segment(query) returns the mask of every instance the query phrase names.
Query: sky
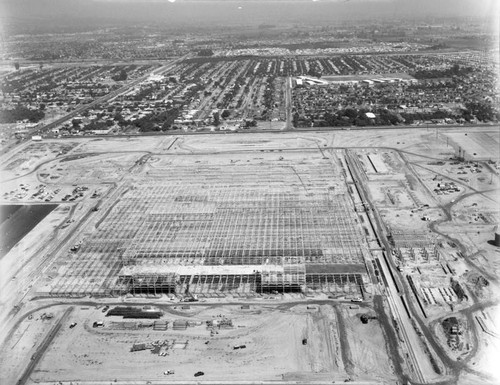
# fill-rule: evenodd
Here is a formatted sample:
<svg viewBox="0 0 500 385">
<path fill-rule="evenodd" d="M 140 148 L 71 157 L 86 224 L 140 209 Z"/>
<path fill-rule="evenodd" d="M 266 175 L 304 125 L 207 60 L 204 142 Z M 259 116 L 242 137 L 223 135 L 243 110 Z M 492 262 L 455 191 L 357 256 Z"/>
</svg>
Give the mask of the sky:
<svg viewBox="0 0 500 385">
<path fill-rule="evenodd" d="M 310 7 L 321 6 L 355 7 L 364 4 L 376 4 L 385 9 L 411 10 L 418 10 L 422 13 L 431 13 L 436 12 L 445 13 L 481 14 L 485 15 L 493 10 L 494 6 L 498 4 L 499 0 L 0 0 L 0 3 L 4 3 L 7 9 L 11 9 L 16 11 L 23 10 L 28 13 L 30 7 L 35 11 L 42 8 L 49 10 L 66 9 L 74 6 L 98 9 L 108 4 L 125 3 L 129 5 L 163 5 L 169 7 L 190 6 L 202 4 L 211 4 L 215 7 L 236 5 L 241 6 L 258 4 L 262 7 L 272 7 L 274 3 L 298 4 Z"/>
<path fill-rule="evenodd" d="M 5 23 L 23 22 L 71 23 L 75 20 L 82 22 L 87 21 L 95 24 L 109 20 L 138 23 L 159 22 L 174 26 L 179 25 L 189 26 L 210 25 L 246 25 L 264 23 L 280 24 L 293 23 L 325 25 L 330 21 L 365 19 L 409 17 L 413 18 L 435 16 L 488 16 L 491 20 L 494 15 L 498 15 L 498 6 L 499 0 L 284 0 L 67 0 L 0 0 L 0 22 Z M 498 24 L 498 16 L 491 23 Z"/>
</svg>

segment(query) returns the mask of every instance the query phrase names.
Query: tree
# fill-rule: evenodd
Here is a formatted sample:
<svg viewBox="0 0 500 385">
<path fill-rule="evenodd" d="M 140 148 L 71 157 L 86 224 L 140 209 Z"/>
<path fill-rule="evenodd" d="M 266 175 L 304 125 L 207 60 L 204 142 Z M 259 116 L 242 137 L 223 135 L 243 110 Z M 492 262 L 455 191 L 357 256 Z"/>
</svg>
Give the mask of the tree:
<svg viewBox="0 0 500 385">
<path fill-rule="evenodd" d="M 257 122 L 254 118 L 254 120 L 245 120 L 245 128 L 255 127 L 257 126 Z"/>
<path fill-rule="evenodd" d="M 37 122 L 45 117 L 44 111 L 38 110 L 32 110 L 18 104 L 15 109 L 0 109 L 0 123 L 14 123 L 19 121 L 28 120 L 33 123 Z"/>
<path fill-rule="evenodd" d="M 230 114 L 229 110 L 224 110 L 221 115 L 222 118 L 225 119 L 229 117 L 230 115 Z"/>
<path fill-rule="evenodd" d="M 127 80 L 128 76 L 125 70 L 123 69 L 121 69 L 120 73 L 118 75 L 114 75 L 112 78 L 113 80 L 118 81 L 122 81 Z"/>
<path fill-rule="evenodd" d="M 313 77 L 320 78 L 322 75 L 318 68 L 314 67 L 313 67 L 308 71 L 308 75 Z"/>
<path fill-rule="evenodd" d="M 214 125 L 216 126 L 220 125 L 220 120 L 219 111 L 218 113 L 217 111 L 213 113 L 213 117 Z"/>
<path fill-rule="evenodd" d="M 466 110 L 464 114 L 464 118 L 467 119 L 466 116 L 473 115 L 481 121 L 488 121 L 493 120 L 494 116 L 494 112 L 493 107 L 491 103 L 485 100 L 486 101 L 473 101 L 465 103 Z"/>
<path fill-rule="evenodd" d="M 214 54 L 213 50 L 209 49 L 202 49 L 198 51 L 197 55 L 200 56 L 213 56 Z"/>
<path fill-rule="evenodd" d="M 356 110 L 352 108 L 347 108 L 343 111 L 343 115 L 346 116 L 351 119 L 355 119 L 356 118 L 358 114 Z"/>
</svg>

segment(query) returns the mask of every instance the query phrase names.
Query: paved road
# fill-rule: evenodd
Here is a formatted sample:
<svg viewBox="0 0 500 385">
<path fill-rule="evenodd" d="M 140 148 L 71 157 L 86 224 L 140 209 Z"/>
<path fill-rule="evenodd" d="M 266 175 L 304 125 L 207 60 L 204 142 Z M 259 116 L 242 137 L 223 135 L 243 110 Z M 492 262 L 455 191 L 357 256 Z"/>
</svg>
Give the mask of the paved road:
<svg viewBox="0 0 500 385">
<path fill-rule="evenodd" d="M 292 78 L 288 77 L 286 81 L 285 101 L 286 121 L 286 129 L 288 130 L 293 129 L 292 118 Z"/>
<path fill-rule="evenodd" d="M 156 136 L 188 135 L 224 135 L 229 134 L 231 135 L 249 133 L 254 134 L 280 134 L 284 132 L 282 128 L 276 129 L 270 129 L 266 128 L 265 130 L 253 128 L 254 129 L 245 129 L 234 131 L 195 131 L 173 130 L 162 132 L 150 132 L 131 134 L 121 134 L 105 136 L 101 135 L 85 135 L 84 138 L 128 138 Z M 408 129 L 421 130 L 425 127 L 417 126 L 388 126 L 366 127 L 330 127 L 294 128 L 290 121 L 289 128 L 295 132 L 302 132 L 319 133 L 326 132 L 349 131 L 366 131 L 387 130 L 406 130 Z M 462 126 L 458 125 L 448 126 L 437 126 L 443 131 L 468 128 L 472 129 L 477 128 L 490 128 L 495 131 L 495 127 L 483 124 Z M 60 138 L 69 140 L 82 137 L 76 136 L 68 136 Z M 289 113 L 290 119 L 293 118 Z"/>
<path fill-rule="evenodd" d="M 23 385 L 27 382 L 30 377 L 32 372 L 43 356 L 45 352 L 52 342 L 56 336 L 60 329 L 63 323 L 75 307 L 71 306 L 64 313 L 46 336 L 31 358 L 31 359 L 27 367 L 16 384 L 19 385 Z"/>
</svg>

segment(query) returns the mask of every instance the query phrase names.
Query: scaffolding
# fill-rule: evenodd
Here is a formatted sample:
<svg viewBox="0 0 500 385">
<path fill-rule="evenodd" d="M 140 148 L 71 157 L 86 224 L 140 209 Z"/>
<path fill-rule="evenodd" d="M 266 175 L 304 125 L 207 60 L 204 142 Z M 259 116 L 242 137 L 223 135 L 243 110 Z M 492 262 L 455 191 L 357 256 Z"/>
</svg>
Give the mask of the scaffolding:
<svg viewBox="0 0 500 385">
<path fill-rule="evenodd" d="M 123 255 L 123 265 L 144 263 L 175 264 L 183 263 L 216 265 L 221 264 L 254 264 L 335 263 L 363 263 L 363 256 L 359 240 L 360 236 L 359 230 L 355 225 L 353 214 L 344 195 L 333 196 L 326 194 L 305 200 L 297 193 L 277 193 L 242 191 L 242 197 L 231 196 L 224 202 L 224 189 L 211 190 L 201 192 L 204 196 L 183 197 L 182 201 L 175 200 L 176 192 L 169 192 L 167 187 L 163 193 L 165 198 L 164 209 L 170 212 L 158 213 L 147 213 L 139 226 L 133 240 Z M 199 198 L 204 198 L 203 211 L 190 212 L 180 211 L 189 206 L 190 211 L 199 204 Z M 206 212 L 207 206 L 211 207 L 211 212 Z"/>
<path fill-rule="evenodd" d="M 160 164 L 122 187 L 124 192 L 82 242 L 82 246 L 75 252 L 68 252 L 57 259 L 56 271 L 48 292 L 53 296 L 121 295 L 126 293 L 157 296 L 161 294 L 215 296 L 226 294 L 245 295 L 273 292 L 304 292 L 311 285 L 331 293 L 355 281 L 361 287 L 357 279 L 337 274 L 334 267 L 321 276 L 305 274 L 308 265 L 340 266 L 364 266 L 365 239 L 342 175 L 335 172 L 329 160 L 317 159 L 312 161 L 270 163 L 266 165 L 205 165 L 164 167 Z M 316 285 L 323 281 L 328 285 Z"/>
<path fill-rule="evenodd" d="M 429 263 L 432 261 L 440 261 L 439 245 L 436 238 L 427 233 L 407 231 L 393 231 L 391 233 L 393 242 L 395 247 L 395 251 L 397 256 L 404 265 L 409 262 L 424 263 Z"/>
</svg>

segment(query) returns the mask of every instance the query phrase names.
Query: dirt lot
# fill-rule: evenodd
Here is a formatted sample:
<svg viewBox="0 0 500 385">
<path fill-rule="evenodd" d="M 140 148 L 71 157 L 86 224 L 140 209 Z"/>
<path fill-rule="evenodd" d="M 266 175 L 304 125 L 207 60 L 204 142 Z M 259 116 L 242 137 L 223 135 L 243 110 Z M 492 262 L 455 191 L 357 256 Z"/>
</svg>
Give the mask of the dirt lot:
<svg viewBox="0 0 500 385">
<path fill-rule="evenodd" d="M 465 151 L 465 156 L 467 159 L 480 160 L 496 159 L 498 157 L 500 142 L 500 135 L 497 128 L 490 131 L 486 131 L 466 133 L 448 133 L 446 134 L 451 140 L 455 148 L 460 147 Z"/>
<path fill-rule="evenodd" d="M 172 325 L 165 331 L 155 331 L 151 327 L 140 330 L 117 330 L 122 317 L 104 317 L 102 312 L 93 308 L 77 308 L 66 322 L 32 375 L 33 381 L 80 380 L 156 380 L 164 378 L 163 372 L 170 369 L 175 370 L 172 380 L 192 380 L 195 372 L 204 371 L 203 380 L 267 380 L 334 379 L 339 380 L 347 378 L 342 358 L 335 312 L 333 308 L 327 305 L 308 306 L 304 305 L 274 307 L 270 306 L 252 305 L 248 311 L 236 306 L 214 307 L 195 307 L 187 311 L 172 310 L 161 318 L 170 321 L 184 319 L 196 324 L 184 330 L 172 330 Z M 355 315 L 345 313 L 348 329 L 348 337 L 352 359 L 356 366 L 354 378 L 391 378 L 391 373 L 381 331 L 376 321 L 368 325 L 362 325 Z M 148 350 L 131 352 L 132 344 L 153 342 L 160 340 L 176 341 L 164 357 Z M 217 329 L 213 337 L 206 326 L 206 321 L 224 319 L 232 319 L 234 327 L 229 329 Z M 103 319 L 105 328 L 92 328 L 92 322 Z M 246 345 L 243 349 L 233 350 L 237 345 Z M 73 321 L 79 323 L 73 328 L 68 328 Z M 61 352 L 65 352 L 65 361 L 60 359 Z M 151 320 L 140 320 L 145 324 L 150 324 Z M 307 337 L 307 345 L 301 342 Z"/>
<path fill-rule="evenodd" d="M 498 327 L 500 320 L 500 307 L 497 305 L 482 311 L 473 313 L 473 319 L 478 329 L 478 352 L 476 356 L 471 359 L 471 367 L 476 370 L 473 372 L 465 373 L 460 377 L 459 384 L 469 384 L 473 383 L 490 384 L 497 384 L 500 377 L 500 368 L 498 364 L 500 360 L 500 331 Z M 484 332 L 478 323 L 476 318 L 480 318 L 491 334 Z"/>
<path fill-rule="evenodd" d="M 43 310 L 35 312 L 28 318 L 25 318 L 18 326 L 14 333 L 12 333 L 0 352 L 0 383 L 5 384 L 15 384 L 35 353 L 38 347 L 62 314 L 65 308 L 61 307 L 51 307 L 50 310 Z"/>
</svg>

